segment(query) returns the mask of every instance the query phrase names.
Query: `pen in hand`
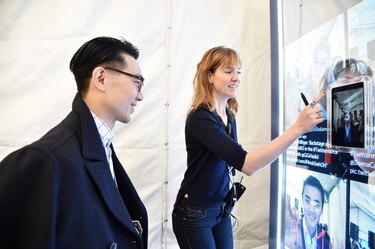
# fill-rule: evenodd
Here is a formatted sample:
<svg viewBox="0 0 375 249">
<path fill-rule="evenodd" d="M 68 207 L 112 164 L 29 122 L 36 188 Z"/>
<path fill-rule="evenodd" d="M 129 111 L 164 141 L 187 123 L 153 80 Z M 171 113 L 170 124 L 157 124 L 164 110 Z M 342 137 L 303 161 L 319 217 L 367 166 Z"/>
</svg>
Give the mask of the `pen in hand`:
<svg viewBox="0 0 375 249">
<path fill-rule="evenodd" d="M 309 104 L 304 94 L 301 92 L 301 97 L 305 105 L 305 106 L 309 105 Z"/>
</svg>

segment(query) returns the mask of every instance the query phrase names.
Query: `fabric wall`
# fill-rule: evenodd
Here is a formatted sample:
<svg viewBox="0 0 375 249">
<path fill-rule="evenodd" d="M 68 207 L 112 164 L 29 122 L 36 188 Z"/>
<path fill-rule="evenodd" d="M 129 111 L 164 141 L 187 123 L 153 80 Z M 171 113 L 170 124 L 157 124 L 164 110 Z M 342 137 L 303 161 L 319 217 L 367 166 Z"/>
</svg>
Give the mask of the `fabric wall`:
<svg viewBox="0 0 375 249">
<path fill-rule="evenodd" d="M 39 0 L 1 0 L 0 5 L 0 159 L 4 158 L 7 154 L 37 139 L 64 118 L 71 109 L 71 103 L 76 91 L 74 79 L 69 69 L 69 62 L 74 53 L 84 42 L 97 36 L 123 37 L 136 45 L 141 51 L 139 62 L 145 77 L 144 100 L 138 105 L 130 124 L 116 124 L 114 145 L 116 152 L 134 183 L 149 212 L 149 248 L 178 248 L 171 227 L 171 213 L 174 199 L 186 167 L 186 157 L 184 139 L 184 120 L 193 92 L 192 81 L 197 63 L 207 49 L 219 45 L 229 46 L 240 52 L 243 64 L 242 79 L 238 97 L 240 105 L 238 117 L 239 141 L 246 149 L 250 150 L 270 140 L 270 80 L 269 1 L 237 1 L 211 0 L 204 1 L 142 0 L 73 0 L 61 1 Z M 235 235 L 236 248 L 268 248 L 269 178 L 269 167 L 250 177 L 245 177 L 243 182 L 247 189 L 235 211 L 239 223 Z"/>
</svg>

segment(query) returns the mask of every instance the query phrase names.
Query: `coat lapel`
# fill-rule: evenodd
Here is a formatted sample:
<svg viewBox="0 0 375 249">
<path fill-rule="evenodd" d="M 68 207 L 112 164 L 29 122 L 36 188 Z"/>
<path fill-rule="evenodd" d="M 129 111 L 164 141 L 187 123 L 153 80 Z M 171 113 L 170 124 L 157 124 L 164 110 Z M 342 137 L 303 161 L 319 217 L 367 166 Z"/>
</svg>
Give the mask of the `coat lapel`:
<svg viewBox="0 0 375 249">
<path fill-rule="evenodd" d="M 106 157 L 104 148 L 94 121 L 91 112 L 83 101 L 81 97 L 77 94 L 73 102 L 73 111 L 79 116 L 81 121 L 82 143 L 82 151 L 84 158 L 92 162 L 86 163 L 86 168 L 96 184 L 105 203 L 116 218 L 131 231 L 135 234 L 138 234 L 132 222 L 132 220 L 121 196 L 116 186 L 112 177 Z"/>
<path fill-rule="evenodd" d="M 107 206 L 116 218 L 130 230 L 137 234 L 137 232 L 132 222 L 132 218 L 131 218 L 116 186 L 113 179 L 107 164 L 104 162 L 94 162 L 86 164 L 86 166 L 89 172 L 97 186 Z"/>
</svg>

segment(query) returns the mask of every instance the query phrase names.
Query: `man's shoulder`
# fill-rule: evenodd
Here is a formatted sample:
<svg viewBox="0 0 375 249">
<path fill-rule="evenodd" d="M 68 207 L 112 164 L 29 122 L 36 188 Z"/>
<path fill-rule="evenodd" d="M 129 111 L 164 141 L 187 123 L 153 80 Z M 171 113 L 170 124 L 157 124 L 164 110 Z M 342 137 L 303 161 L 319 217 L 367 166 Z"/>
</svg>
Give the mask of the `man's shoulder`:
<svg viewBox="0 0 375 249">
<path fill-rule="evenodd" d="M 72 146 L 68 143 L 73 140 L 72 139 L 76 140 L 77 137 L 80 133 L 80 128 L 81 130 L 79 119 L 74 113 L 70 113 L 69 115 L 58 124 L 50 130 L 38 140 L 27 146 L 27 148 L 34 148 L 45 152 L 46 153 L 50 153 L 65 145 L 66 146 Z"/>
</svg>

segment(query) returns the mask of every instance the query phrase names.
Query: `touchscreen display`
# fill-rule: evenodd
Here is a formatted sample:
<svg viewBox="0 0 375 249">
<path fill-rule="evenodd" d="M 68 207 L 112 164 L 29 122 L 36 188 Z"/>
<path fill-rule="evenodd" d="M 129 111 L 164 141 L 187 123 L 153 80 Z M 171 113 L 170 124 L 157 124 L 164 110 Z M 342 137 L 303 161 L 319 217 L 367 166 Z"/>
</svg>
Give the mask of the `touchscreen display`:
<svg viewBox="0 0 375 249">
<path fill-rule="evenodd" d="M 332 88 L 331 95 L 331 105 L 332 111 L 331 115 L 332 139 L 332 145 L 336 146 L 347 147 L 364 148 L 365 128 L 365 118 L 364 91 L 364 86 L 363 82 L 359 82 L 348 85 L 336 87 Z"/>
</svg>

